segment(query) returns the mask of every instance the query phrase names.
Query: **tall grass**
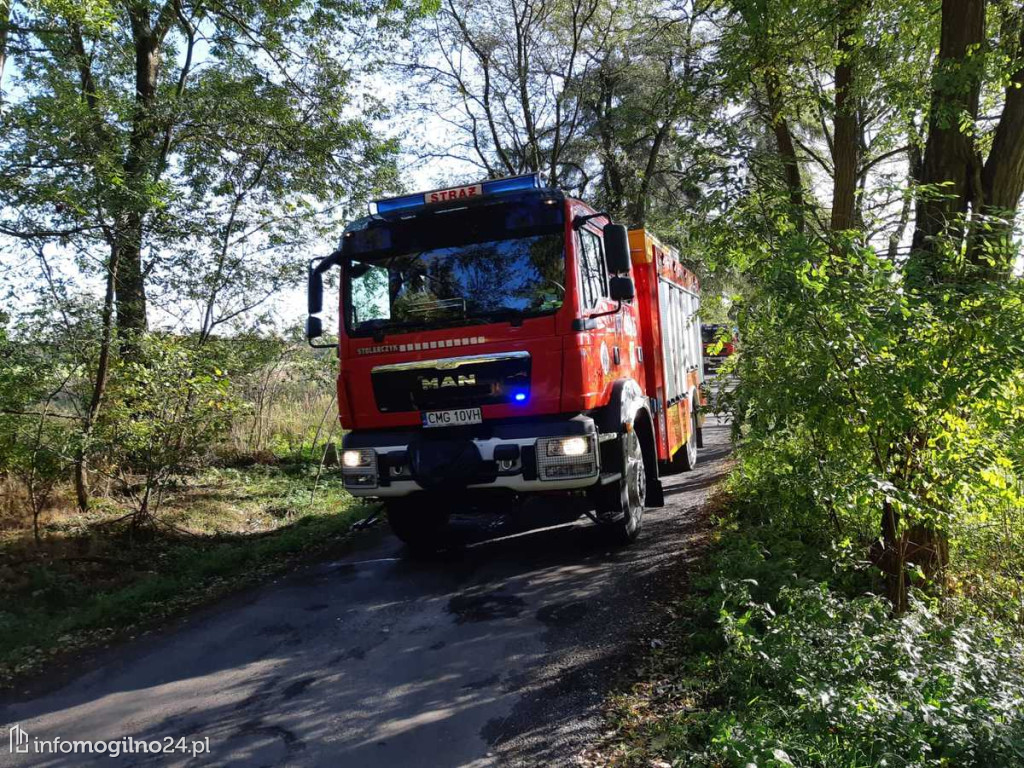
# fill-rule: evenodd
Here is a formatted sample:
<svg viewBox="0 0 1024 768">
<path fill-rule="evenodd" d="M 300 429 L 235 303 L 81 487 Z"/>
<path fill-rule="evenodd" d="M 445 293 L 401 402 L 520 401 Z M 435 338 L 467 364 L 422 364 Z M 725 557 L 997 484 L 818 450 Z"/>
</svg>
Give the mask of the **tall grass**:
<svg viewBox="0 0 1024 768">
<path fill-rule="evenodd" d="M 335 395 L 331 389 L 325 389 L 317 382 L 285 381 L 251 403 L 247 412 L 235 419 L 219 450 L 225 454 L 257 460 L 270 458 L 300 460 L 318 460 L 317 451 L 338 434 L 338 415 Z M 283 372 L 276 375 L 283 379 L 289 378 L 289 373 Z"/>
</svg>

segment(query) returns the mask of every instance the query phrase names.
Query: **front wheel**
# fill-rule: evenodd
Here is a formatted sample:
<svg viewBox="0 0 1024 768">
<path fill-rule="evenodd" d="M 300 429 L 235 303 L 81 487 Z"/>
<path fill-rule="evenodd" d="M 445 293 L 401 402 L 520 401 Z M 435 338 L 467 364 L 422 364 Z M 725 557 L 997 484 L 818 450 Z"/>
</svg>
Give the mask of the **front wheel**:
<svg viewBox="0 0 1024 768">
<path fill-rule="evenodd" d="M 638 434 L 634 431 L 626 432 L 620 440 L 623 453 L 623 472 L 619 481 L 604 488 L 599 499 L 597 513 L 602 527 L 614 543 L 624 545 L 636 540 L 641 530 L 647 493 L 647 475 L 642 448 Z"/>
<path fill-rule="evenodd" d="M 387 517 L 393 533 L 414 552 L 434 552 L 446 545 L 449 513 L 447 508 L 438 504 L 437 500 L 426 500 L 411 497 L 387 501 L 386 506 Z"/>
</svg>

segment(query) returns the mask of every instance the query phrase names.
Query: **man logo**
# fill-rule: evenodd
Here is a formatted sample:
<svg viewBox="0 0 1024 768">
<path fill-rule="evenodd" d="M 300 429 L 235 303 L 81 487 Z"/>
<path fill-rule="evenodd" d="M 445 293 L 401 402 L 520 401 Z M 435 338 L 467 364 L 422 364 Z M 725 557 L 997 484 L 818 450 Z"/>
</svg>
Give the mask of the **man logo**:
<svg viewBox="0 0 1024 768">
<path fill-rule="evenodd" d="M 428 378 L 422 378 L 420 379 L 423 390 L 435 390 L 443 388 L 451 388 L 477 385 L 475 373 L 465 375 L 451 376 Z"/>
</svg>

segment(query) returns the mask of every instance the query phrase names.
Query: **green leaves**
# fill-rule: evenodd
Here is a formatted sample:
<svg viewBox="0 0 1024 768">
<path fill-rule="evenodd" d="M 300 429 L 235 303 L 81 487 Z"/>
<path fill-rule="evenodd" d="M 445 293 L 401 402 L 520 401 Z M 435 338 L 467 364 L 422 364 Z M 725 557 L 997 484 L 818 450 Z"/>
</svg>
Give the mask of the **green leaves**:
<svg viewBox="0 0 1024 768">
<path fill-rule="evenodd" d="M 739 499 L 721 514 L 711 536 L 716 541 L 701 572 L 690 580 L 690 595 L 673 608 L 667 646 L 645 662 L 643 676 L 630 692 L 616 697 L 611 712 L 615 729 L 605 738 L 613 759 L 600 763 L 618 766 L 803 766 L 821 768 L 871 768 L 884 765 L 980 768 L 1018 764 L 1024 756 L 1024 651 L 1021 638 L 997 623 L 924 602 L 914 602 L 905 616 L 894 618 L 889 602 L 864 590 L 871 582 L 859 555 L 831 562 L 822 537 L 778 517 L 759 523 L 762 509 Z"/>
<path fill-rule="evenodd" d="M 60 257 L 77 256 L 77 266 L 89 277 L 105 278 L 115 243 L 123 259 L 147 260 L 121 267 L 122 284 L 129 269 L 145 276 L 146 286 L 132 286 L 135 296 L 161 297 L 173 313 L 181 299 L 213 307 L 200 315 L 204 333 L 258 306 L 285 281 L 299 278 L 297 251 L 322 240 L 326 229 L 338 226 L 342 206 L 353 206 L 395 184 L 396 143 L 378 137 L 369 125 L 384 113 L 371 95 L 354 104 L 351 94 L 354 68 L 372 63 L 395 36 L 399 24 L 425 11 L 421 5 L 385 0 L 367 3 L 308 0 L 218 0 L 208 3 L 147 0 L 133 5 L 134 24 L 121 5 L 101 1 L 28 0 L 14 5 L 16 28 L 11 32 L 4 108 L 0 115 L 0 227 L 30 249 L 61 245 Z M 136 69 L 139 52 L 152 56 L 149 68 Z M 377 38 L 378 51 L 364 47 L 370 37 Z"/>
<path fill-rule="evenodd" d="M 795 487 L 781 498 L 778 483 L 766 483 L 764 496 L 752 486 L 764 503 L 783 511 L 797 499 L 811 498 L 844 529 L 851 525 L 869 540 L 877 529 L 876 514 L 883 499 L 898 505 L 905 525 L 924 519 L 950 532 L 966 530 L 985 504 L 986 475 L 1021 450 L 1019 412 L 1019 391 L 1003 387 L 1020 376 L 1024 330 L 1024 288 L 1018 279 L 1002 285 L 974 279 L 966 265 L 962 279 L 928 293 L 908 291 L 893 266 L 865 247 L 836 248 L 803 238 L 785 238 L 767 259 L 753 261 L 745 274 L 751 285 L 738 314 L 744 351 L 735 365 L 741 381 L 733 397 L 741 420 L 743 461 L 760 479 L 776 471 Z M 777 468 L 781 441 L 806 469 L 796 476 Z"/>
</svg>

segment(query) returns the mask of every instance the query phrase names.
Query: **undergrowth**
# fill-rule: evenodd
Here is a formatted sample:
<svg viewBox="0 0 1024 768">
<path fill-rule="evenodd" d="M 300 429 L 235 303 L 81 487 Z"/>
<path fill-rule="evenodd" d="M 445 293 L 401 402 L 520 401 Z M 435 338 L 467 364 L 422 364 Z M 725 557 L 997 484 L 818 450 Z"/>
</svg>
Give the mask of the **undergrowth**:
<svg viewBox="0 0 1024 768">
<path fill-rule="evenodd" d="M 716 544 L 684 605 L 678 607 L 673 639 L 648 658 L 639 684 L 612 700 L 610 718 L 614 727 L 592 761 L 596 764 L 623 766 L 818 766 L 840 768 L 951 766 L 1006 767 L 1024 765 L 1024 646 L 1014 627 L 957 610 L 951 603 L 916 598 L 905 615 L 894 618 L 889 602 L 873 594 L 872 570 L 805 532 L 761 520 L 735 504 L 717 523 Z"/>
<path fill-rule="evenodd" d="M 354 522 L 371 511 L 346 493 L 336 472 L 323 474 L 314 493 L 315 467 L 280 465 L 239 470 L 211 470 L 170 494 L 160 519 L 163 523 L 130 538 L 124 526 L 86 525 L 73 518 L 53 525 L 39 547 L 23 537 L 0 540 L 0 686 L 4 686 L 72 652 L 131 636 L 187 609 L 271 575 L 340 543 Z"/>
</svg>

